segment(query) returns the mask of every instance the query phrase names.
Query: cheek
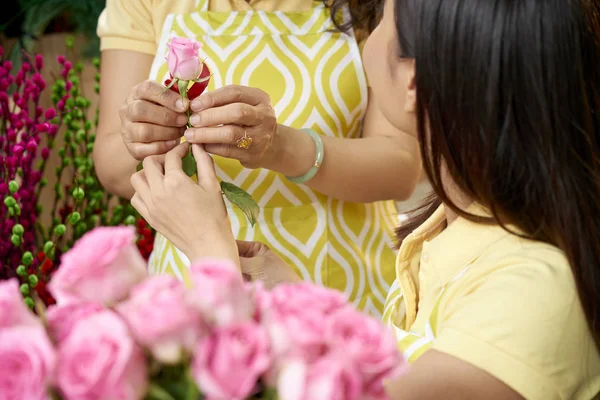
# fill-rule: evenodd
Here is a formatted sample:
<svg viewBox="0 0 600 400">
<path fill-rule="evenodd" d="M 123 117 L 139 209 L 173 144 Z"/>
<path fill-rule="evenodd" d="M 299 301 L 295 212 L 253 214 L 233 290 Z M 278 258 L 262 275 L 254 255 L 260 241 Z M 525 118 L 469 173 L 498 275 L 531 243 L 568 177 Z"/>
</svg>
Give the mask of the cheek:
<svg viewBox="0 0 600 400">
<path fill-rule="evenodd" d="M 405 112 L 406 88 L 399 84 L 397 80 L 391 78 L 398 74 L 391 69 L 398 66 L 390 57 L 389 53 L 393 47 L 387 45 L 386 39 L 378 27 L 373 33 L 366 42 L 363 52 L 363 60 L 370 87 L 371 101 L 375 101 L 379 110 L 384 116 L 394 127 L 407 133 L 411 134 L 410 123 L 411 116 Z"/>
<path fill-rule="evenodd" d="M 381 43 L 378 39 L 380 29 L 376 28 L 366 41 L 363 50 L 362 58 L 367 78 L 371 87 L 378 86 L 381 76 L 382 59 L 381 56 Z"/>
</svg>

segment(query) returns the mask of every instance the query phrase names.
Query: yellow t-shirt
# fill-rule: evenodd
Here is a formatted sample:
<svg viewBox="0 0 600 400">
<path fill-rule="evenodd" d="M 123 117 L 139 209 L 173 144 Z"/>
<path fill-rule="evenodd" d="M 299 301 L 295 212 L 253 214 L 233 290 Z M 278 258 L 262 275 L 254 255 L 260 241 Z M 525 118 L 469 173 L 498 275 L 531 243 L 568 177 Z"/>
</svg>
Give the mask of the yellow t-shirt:
<svg viewBox="0 0 600 400">
<path fill-rule="evenodd" d="M 97 32 L 101 40 L 101 50 L 115 49 L 135 51 L 155 55 L 161 36 L 163 24 L 168 14 L 186 14 L 195 11 L 197 7 L 197 0 L 107 0 L 106 7 L 99 18 Z M 209 11 L 223 12 L 248 10 L 275 11 L 289 12 L 310 10 L 313 3 L 313 0 L 252 0 L 248 2 L 244 0 L 209 0 Z"/>
<path fill-rule="evenodd" d="M 465 361 L 489 373 L 505 383 L 527 399 L 552 400 L 557 399 L 590 400 L 600 392 L 600 354 L 592 338 L 580 303 L 569 263 L 560 249 L 544 243 L 522 239 L 505 231 L 501 227 L 477 224 L 460 217 L 446 228 L 445 212 L 442 206 L 432 217 L 405 240 L 398 254 L 396 294 L 389 297 L 384 318 L 398 332 L 410 332 L 423 338 L 421 343 L 429 342 L 427 346 Z M 486 214 L 480 206 L 471 206 L 468 211 L 482 215 Z M 413 353 L 418 341 L 411 340 Z"/>
</svg>

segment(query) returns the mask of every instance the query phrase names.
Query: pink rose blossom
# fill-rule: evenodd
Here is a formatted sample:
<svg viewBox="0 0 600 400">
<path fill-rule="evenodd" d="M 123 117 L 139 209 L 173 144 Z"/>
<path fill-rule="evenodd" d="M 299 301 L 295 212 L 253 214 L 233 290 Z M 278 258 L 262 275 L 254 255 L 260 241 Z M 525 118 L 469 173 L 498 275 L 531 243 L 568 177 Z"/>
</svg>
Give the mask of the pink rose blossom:
<svg viewBox="0 0 600 400">
<path fill-rule="evenodd" d="M 19 289 L 19 284 L 17 279 L 11 279 L 7 281 L 0 281 L 0 329 L 7 328 L 19 325 L 39 325 L 40 323 L 32 312 L 28 308 L 25 304 L 23 297 Z"/>
<path fill-rule="evenodd" d="M 267 298 L 261 300 L 262 306 L 263 322 L 268 328 L 276 354 L 280 355 L 293 351 L 302 354 L 307 357 L 317 357 L 328 348 L 325 338 L 326 321 L 329 316 L 340 309 L 349 306 L 344 295 L 339 292 L 307 283 L 299 284 L 286 284 L 275 287 Z"/>
<path fill-rule="evenodd" d="M 396 341 L 390 330 L 379 321 L 350 308 L 344 308 L 333 314 L 327 321 L 326 337 L 333 349 L 342 349 L 346 355 L 358 368 L 364 381 L 367 398 L 372 399 L 387 399 L 383 385 L 384 380 L 394 377 L 404 365 L 404 360 L 397 347 Z"/>
<path fill-rule="evenodd" d="M 75 324 L 70 333 L 59 345 L 59 358 L 57 378 L 59 389 L 65 400 L 89 400 L 104 399 L 139 400 L 145 393 L 147 386 L 147 371 L 143 352 L 136 344 L 130 334 L 125 323 L 113 312 L 108 310 L 93 314 Z"/>
<path fill-rule="evenodd" d="M 135 230 L 131 227 L 99 227 L 88 233 L 76 242 L 75 246 L 62 256 L 61 264 L 49 285 L 49 289 L 59 305 L 79 300 L 95 302 L 110 306 L 127 297 L 132 287 L 146 278 L 147 274 L 147 266 L 135 245 Z"/>
<path fill-rule="evenodd" d="M 59 343 L 69 336 L 70 332 L 77 323 L 91 315 L 105 310 L 102 306 L 96 303 L 85 303 L 73 303 L 62 306 L 53 306 L 48 309 L 47 316 L 48 328 L 55 341 Z"/>
<path fill-rule="evenodd" d="M 268 336 L 261 326 L 253 322 L 247 322 L 226 327 L 218 327 L 209 335 L 201 340 L 196 349 L 192 367 L 194 377 L 198 385 L 207 397 L 212 400 L 243 400 L 249 397 L 255 388 L 259 378 L 269 367 L 271 363 Z"/>
<path fill-rule="evenodd" d="M 202 312 L 206 320 L 220 326 L 246 321 L 252 319 L 254 305 L 251 298 L 246 289 L 239 269 L 231 261 L 203 260 L 192 265 L 191 270 L 192 287 L 189 296 L 190 302 Z"/>
<path fill-rule="evenodd" d="M 202 69 L 202 65 L 198 53 L 201 47 L 200 43 L 194 40 L 178 37 L 176 37 L 171 39 L 168 45 L 167 63 L 168 69 L 172 77 L 185 81 L 194 80 L 200 76 Z"/>
<path fill-rule="evenodd" d="M 354 363 L 350 362 L 342 353 L 344 349 L 339 349 L 339 352 L 335 352 L 319 359 L 312 363 L 308 363 L 300 358 L 293 359 L 286 363 L 281 372 L 277 384 L 279 400 L 355 400 L 362 399 L 362 383 L 361 376 Z"/>
<path fill-rule="evenodd" d="M 49 399 L 48 389 L 52 381 L 56 364 L 56 354 L 41 324 L 37 326 L 16 326 L 0 330 L 0 400 L 44 400 Z"/>
<path fill-rule="evenodd" d="M 200 336 L 202 328 L 202 323 L 199 312 L 188 304 L 186 300 L 186 290 L 183 284 L 171 276 L 163 275 L 150 278 L 136 287 L 126 302 L 119 305 L 117 310 L 125 319 L 138 343 L 150 349 L 157 360 L 166 363 L 177 363 L 181 358 L 185 350 L 191 352 Z"/>
</svg>

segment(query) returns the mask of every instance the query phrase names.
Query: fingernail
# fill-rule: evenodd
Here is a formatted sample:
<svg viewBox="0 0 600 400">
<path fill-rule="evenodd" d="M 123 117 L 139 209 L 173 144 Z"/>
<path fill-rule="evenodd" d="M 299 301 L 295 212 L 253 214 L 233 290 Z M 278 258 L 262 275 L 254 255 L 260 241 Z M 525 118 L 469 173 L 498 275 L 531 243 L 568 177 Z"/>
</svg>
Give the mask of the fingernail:
<svg viewBox="0 0 600 400">
<path fill-rule="evenodd" d="M 201 110 L 202 108 L 202 100 L 199 98 L 192 100 L 190 107 L 193 111 Z"/>
<path fill-rule="evenodd" d="M 190 119 L 190 123 L 195 126 L 200 124 L 200 115 L 196 114 L 194 116 L 193 114 L 191 118 Z"/>
<path fill-rule="evenodd" d="M 176 102 L 176 107 L 178 110 L 185 111 L 185 105 L 182 99 L 178 99 Z"/>
<path fill-rule="evenodd" d="M 189 118 L 185 115 L 178 115 L 176 119 L 176 124 L 179 125 L 183 125 L 187 123 L 188 119 Z"/>
<path fill-rule="evenodd" d="M 184 134 L 185 139 L 189 141 L 193 139 L 194 135 L 192 130 L 186 130 Z"/>
<path fill-rule="evenodd" d="M 180 140 L 178 139 L 174 140 L 172 140 L 167 142 L 168 147 L 175 146 L 180 143 Z"/>
</svg>

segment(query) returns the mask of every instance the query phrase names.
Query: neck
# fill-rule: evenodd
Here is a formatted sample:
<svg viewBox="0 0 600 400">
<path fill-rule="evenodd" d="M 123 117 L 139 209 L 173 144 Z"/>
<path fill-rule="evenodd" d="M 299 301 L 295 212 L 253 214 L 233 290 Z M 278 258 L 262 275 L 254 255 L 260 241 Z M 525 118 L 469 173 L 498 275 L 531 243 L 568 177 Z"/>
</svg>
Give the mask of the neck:
<svg viewBox="0 0 600 400">
<path fill-rule="evenodd" d="M 458 208 L 462 210 L 466 210 L 473 202 L 473 200 L 463 192 L 459 188 L 454 181 L 446 171 L 443 171 L 441 176 L 442 180 L 442 184 L 449 198 Z M 445 207 L 446 220 L 448 226 L 452 223 L 458 218 L 458 214 L 449 207 Z"/>
</svg>

